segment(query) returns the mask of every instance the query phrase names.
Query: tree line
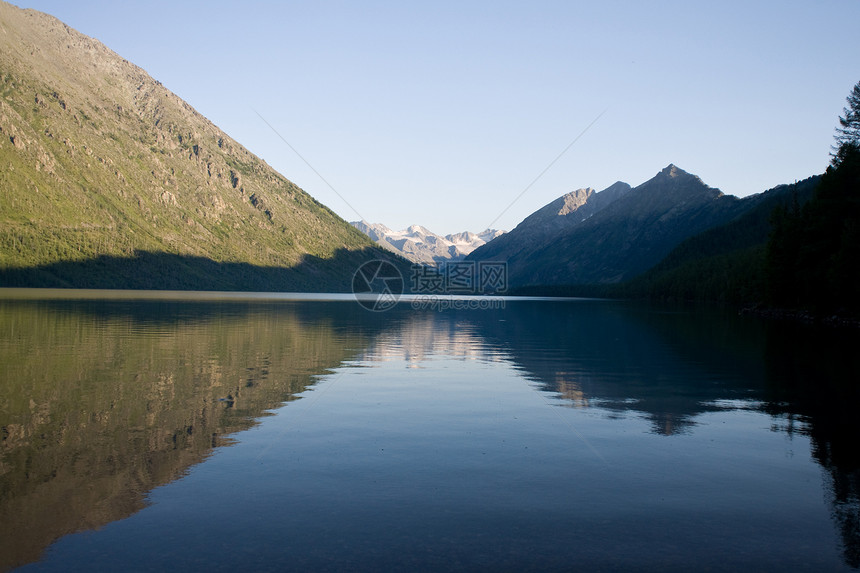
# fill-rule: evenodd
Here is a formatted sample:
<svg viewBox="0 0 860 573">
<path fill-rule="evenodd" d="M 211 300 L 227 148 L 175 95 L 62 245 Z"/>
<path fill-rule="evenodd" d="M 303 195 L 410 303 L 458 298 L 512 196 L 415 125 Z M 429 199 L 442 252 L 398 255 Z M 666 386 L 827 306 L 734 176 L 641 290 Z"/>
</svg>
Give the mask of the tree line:
<svg viewBox="0 0 860 573">
<path fill-rule="evenodd" d="M 786 308 L 800 308 L 819 313 L 826 312 L 857 314 L 860 309 L 858 298 L 860 294 L 860 81 L 847 98 L 848 104 L 839 120 L 831 162 L 809 201 L 802 205 L 795 199 L 790 204 L 776 207 L 771 218 L 772 228 L 766 251 L 766 297 L 770 305 Z"/>
</svg>

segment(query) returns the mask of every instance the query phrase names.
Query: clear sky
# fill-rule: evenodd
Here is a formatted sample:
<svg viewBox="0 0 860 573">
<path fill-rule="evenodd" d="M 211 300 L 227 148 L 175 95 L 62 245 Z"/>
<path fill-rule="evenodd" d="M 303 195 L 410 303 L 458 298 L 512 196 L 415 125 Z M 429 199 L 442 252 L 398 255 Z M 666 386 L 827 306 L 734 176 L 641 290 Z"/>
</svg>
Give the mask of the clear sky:
<svg viewBox="0 0 860 573">
<path fill-rule="evenodd" d="M 347 220 L 365 219 L 400 229 L 417 222 L 440 234 L 493 227 L 510 230 L 527 215 L 568 191 L 587 186 L 600 190 L 619 180 L 638 186 L 671 162 L 729 194 L 744 196 L 825 171 L 835 127 L 851 88 L 860 80 L 860 0 L 700 1 L 498 1 L 284 2 L 17 0 L 16 5 L 50 13 L 141 67 L 257 155 Z M 309 167 L 281 138 L 306 159 Z"/>
</svg>

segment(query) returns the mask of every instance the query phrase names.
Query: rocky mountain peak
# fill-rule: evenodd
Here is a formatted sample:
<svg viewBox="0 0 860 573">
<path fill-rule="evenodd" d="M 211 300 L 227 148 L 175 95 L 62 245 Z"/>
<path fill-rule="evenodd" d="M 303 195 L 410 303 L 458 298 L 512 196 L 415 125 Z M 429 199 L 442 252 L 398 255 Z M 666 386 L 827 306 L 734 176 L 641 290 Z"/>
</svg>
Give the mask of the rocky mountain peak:
<svg viewBox="0 0 860 573">
<path fill-rule="evenodd" d="M 631 188 L 627 183 L 617 182 L 605 190 L 597 192 L 591 187 L 581 188 L 566 194 L 543 207 L 522 221 L 517 228 L 533 229 L 540 233 L 553 233 L 580 223 L 628 192 Z"/>
<path fill-rule="evenodd" d="M 408 227 L 407 231 L 410 233 L 421 234 L 425 235 L 430 233 L 430 231 L 424 227 L 420 225 L 415 224 Z"/>
<path fill-rule="evenodd" d="M 667 167 L 660 171 L 660 174 L 665 176 L 674 178 L 680 175 L 686 175 L 687 173 L 679 168 L 673 164 L 669 164 Z"/>
<path fill-rule="evenodd" d="M 563 216 L 568 215 L 583 206 L 595 192 L 594 188 L 588 187 L 589 188 L 578 189 L 566 194 L 558 200 L 561 204 L 561 205 L 556 215 Z"/>
<path fill-rule="evenodd" d="M 683 184 L 687 184 L 687 182 L 695 182 L 704 187 L 708 186 L 697 176 L 688 172 L 687 172 L 673 164 L 670 164 L 663 169 L 651 180 L 645 183 L 674 182 L 683 182 Z"/>
</svg>

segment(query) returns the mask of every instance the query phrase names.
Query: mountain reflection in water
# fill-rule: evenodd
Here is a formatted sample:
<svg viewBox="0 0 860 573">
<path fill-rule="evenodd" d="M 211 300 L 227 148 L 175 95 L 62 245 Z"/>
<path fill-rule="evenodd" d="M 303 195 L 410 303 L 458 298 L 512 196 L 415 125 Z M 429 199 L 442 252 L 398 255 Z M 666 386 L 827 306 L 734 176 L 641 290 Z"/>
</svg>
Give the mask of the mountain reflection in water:
<svg viewBox="0 0 860 573">
<path fill-rule="evenodd" d="M 0 541 L 0 570 L 36 559 L 45 547 L 61 535 L 98 527 L 142 509 L 148 491 L 180 477 L 189 466 L 203 461 L 214 447 L 230 443 L 230 434 L 244 430 L 315 382 L 317 376 L 355 356 L 351 349 L 367 343 L 360 332 L 337 332 L 331 317 L 302 318 L 300 310 L 288 306 L 271 308 L 265 305 L 162 302 L 47 302 L 0 302 L 0 357 L 3 404 L 0 413 L 0 522 L 5 526 Z"/>
<path fill-rule="evenodd" d="M 662 309 L 610 302 L 508 302 L 506 310 L 418 312 L 401 305 L 386 313 L 371 313 L 349 302 L 129 301 L 0 301 L 0 440 L 0 524 L 0 570 L 38 560 L 46 547 L 66 534 L 100 527 L 138 512 L 147 505 L 147 493 L 184 475 L 219 446 L 232 444 L 238 436 L 339 368 L 401 360 L 408 370 L 433 368 L 438 359 L 508 364 L 527 380 L 546 405 L 586 409 L 607 419 L 645 418 L 653 434 L 669 438 L 694 432 L 704 415 L 727 410 L 750 410 L 770 415 L 773 432 L 810 436 L 815 461 L 828 472 L 827 496 L 847 567 L 860 567 L 860 466 L 857 455 L 858 431 L 853 420 L 859 376 L 857 333 L 764 323 L 714 311 Z M 289 407 L 277 412 L 289 418 Z"/>
</svg>

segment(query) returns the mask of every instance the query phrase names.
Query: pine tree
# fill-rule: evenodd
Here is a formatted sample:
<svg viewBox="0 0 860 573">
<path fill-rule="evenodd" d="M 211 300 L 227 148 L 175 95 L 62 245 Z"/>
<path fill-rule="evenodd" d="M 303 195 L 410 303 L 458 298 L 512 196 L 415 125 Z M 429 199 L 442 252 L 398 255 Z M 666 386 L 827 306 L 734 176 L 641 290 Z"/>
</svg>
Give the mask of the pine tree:
<svg viewBox="0 0 860 573">
<path fill-rule="evenodd" d="M 836 143 L 833 161 L 834 166 L 838 166 L 842 161 L 846 155 L 860 150 L 860 82 L 858 82 L 853 89 L 847 98 L 848 106 L 842 110 L 844 115 L 839 116 L 839 123 L 841 127 L 837 127 L 835 137 Z"/>
<path fill-rule="evenodd" d="M 795 307 L 803 307 L 823 312 L 839 311 L 860 313 L 860 301 L 857 296 L 860 291 L 860 188 L 860 81 L 847 98 L 848 104 L 840 117 L 835 137 L 838 145 L 834 150 L 832 164 L 823 176 L 814 196 L 802 209 L 781 207 L 774 212 L 772 220 L 772 231 L 767 250 L 768 293 L 773 304 Z"/>
</svg>

